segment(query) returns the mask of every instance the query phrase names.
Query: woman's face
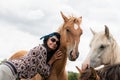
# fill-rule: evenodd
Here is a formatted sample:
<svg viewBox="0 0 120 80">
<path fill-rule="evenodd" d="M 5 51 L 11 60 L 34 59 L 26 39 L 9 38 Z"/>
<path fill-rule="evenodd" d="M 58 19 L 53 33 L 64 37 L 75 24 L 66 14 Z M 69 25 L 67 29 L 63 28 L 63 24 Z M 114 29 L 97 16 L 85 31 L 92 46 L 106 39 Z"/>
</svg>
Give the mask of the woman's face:
<svg viewBox="0 0 120 80">
<path fill-rule="evenodd" d="M 57 45 L 59 42 L 58 38 L 55 36 L 53 36 L 49 38 L 47 42 L 48 47 L 52 50 L 55 50 L 56 49 L 58 45 Z"/>
</svg>

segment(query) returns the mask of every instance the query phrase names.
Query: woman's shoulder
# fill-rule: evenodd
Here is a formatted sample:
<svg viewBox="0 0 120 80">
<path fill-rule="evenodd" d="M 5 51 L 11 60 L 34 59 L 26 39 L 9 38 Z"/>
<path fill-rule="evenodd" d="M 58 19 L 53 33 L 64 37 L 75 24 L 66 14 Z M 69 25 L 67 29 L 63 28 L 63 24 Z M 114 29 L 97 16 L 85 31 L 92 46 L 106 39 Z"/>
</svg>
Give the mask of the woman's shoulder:
<svg viewBox="0 0 120 80">
<path fill-rule="evenodd" d="M 46 48 L 41 44 L 40 44 L 37 46 L 33 48 L 41 51 L 44 51 L 42 50 L 46 51 Z"/>
<path fill-rule="evenodd" d="M 34 54 L 39 55 L 40 52 L 41 54 L 44 53 L 48 52 L 47 51 L 45 47 L 41 44 L 38 45 L 32 48 L 29 52 L 30 54 Z"/>
<path fill-rule="evenodd" d="M 42 45 L 44 44 L 39 44 L 38 47 L 42 49 L 47 49 Z"/>
</svg>

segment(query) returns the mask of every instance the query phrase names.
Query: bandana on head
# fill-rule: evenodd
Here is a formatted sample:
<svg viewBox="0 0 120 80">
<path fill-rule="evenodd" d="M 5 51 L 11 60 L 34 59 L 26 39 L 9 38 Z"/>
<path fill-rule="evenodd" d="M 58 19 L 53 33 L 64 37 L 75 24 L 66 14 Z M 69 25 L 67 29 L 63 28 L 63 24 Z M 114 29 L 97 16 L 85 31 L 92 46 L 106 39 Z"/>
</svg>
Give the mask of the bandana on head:
<svg viewBox="0 0 120 80">
<path fill-rule="evenodd" d="M 44 38 L 44 39 L 49 37 L 56 36 L 60 41 L 60 34 L 58 32 L 54 32 L 52 33 L 41 37 L 40 40 Z"/>
</svg>

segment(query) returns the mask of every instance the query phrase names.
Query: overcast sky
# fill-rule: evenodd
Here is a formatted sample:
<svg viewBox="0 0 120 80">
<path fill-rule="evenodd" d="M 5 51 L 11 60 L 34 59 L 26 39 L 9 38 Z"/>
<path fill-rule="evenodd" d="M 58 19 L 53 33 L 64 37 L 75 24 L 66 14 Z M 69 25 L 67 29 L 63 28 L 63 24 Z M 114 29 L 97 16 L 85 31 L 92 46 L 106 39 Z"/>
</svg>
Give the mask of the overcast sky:
<svg viewBox="0 0 120 80">
<path fill-rule="evenodd" d="M 60 12 L 61 11 L 67 16 L 73 15 L 77 17 L 83 16 L 83 20 L 81 26 L 83 30 L 83 34 L 81 37 L 81 41 L 79 47 L 80 55 L 78 59 L 74 62 L 68 61 L 66 69 L 69 71 L 76 71 L 78 70 L 74 67 L 77 65 L 77 66 L 81 66 L 82 62 L 85 58 L 89 50 L 89 43 L 92 37 L 92 33 L 90 32 L 90 28 L 91 28 L 97 32 L 103 30 L 104 30 L 104 25 L 106 25 L 109 27 L 110 31 L 119 44 L 120 42 L 120 16 L 120 9 L 119 0 L 0 0 L 0 59 L 8 58 L 17 51 L 22 50 L 28 50 L 41 43 L 39 39 L 41 36 L 50 33 L 54 31 L 59 27 L 60 27 L 63 22 Z"/>
</svg>

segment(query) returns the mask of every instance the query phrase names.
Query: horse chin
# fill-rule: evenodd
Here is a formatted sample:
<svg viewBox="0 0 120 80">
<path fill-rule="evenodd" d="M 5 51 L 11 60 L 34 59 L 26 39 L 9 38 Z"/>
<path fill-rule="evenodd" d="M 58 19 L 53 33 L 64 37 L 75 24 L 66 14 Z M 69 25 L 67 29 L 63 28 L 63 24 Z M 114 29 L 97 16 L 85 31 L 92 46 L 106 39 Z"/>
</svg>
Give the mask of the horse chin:
<svg viewBox="0 0 120 80">
<path fill-rule="evenodd" d="M 75 53 L 72 49 L 72 51 L 70 51 L 69 58 L 70 61 L 76 61 L 77 57 L 78 59 L 79 53 L 80 52 Z M 72 55 L 75 54 L 77 55 Z"/>
<path fill-rule="evenodd" d="M 90 62 L 90 67 L 94 67 L 95 68 L 97 66 L 93 65 L 95 64 Z"/>
<path fill-rule="evenodd" d="M 96 68 L 94 67 L 99 67 L 100 65 L 100 63 L 92 62 L 90 62 L 90 66 Z"/>
</svg>

